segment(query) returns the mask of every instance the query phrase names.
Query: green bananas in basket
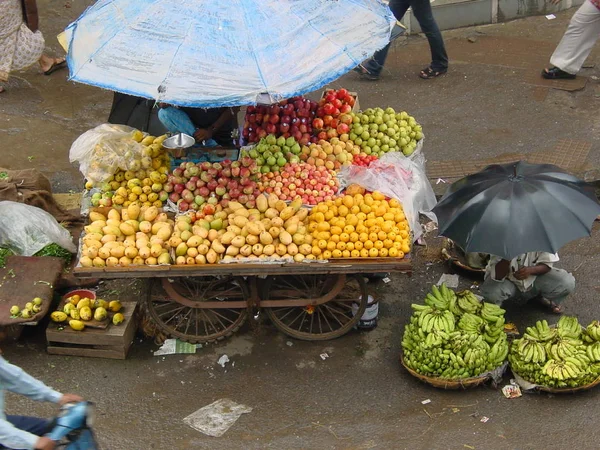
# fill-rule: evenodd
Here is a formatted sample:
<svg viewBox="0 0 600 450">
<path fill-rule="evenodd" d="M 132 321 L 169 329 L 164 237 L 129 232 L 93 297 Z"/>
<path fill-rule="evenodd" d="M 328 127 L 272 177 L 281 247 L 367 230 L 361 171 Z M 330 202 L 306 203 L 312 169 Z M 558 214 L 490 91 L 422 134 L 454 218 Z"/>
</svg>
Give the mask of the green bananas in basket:
<svg viewBox="0 0 600 450">
<path fill-rule="evenodd" d="M 512 369 L 520 376 L 530 382 L 544 386 L 560 388 L 572 388 L 590 384 L 600 376 L 600 323 L 594 321 L 587 328 L 583 329 L 575 317 L 562 316 L 556 326 L 551 328 L 545 320 L 536 322 L 535 327 L 528 327 L 522 338 L 513 341 L 508 358 Z"/>
<path fill-rule="evenodd" d="M 440 288 L 434 285 L 424 300 L 425 305 L 415 304 L 411 305 L 414 312 L 405 330 L 402 342 L 405 365 L 423 375 L 448 379 L 462 379 L 480 375 L 500 366 L 506 358 L 509 348 L 504 329 L 504 310 L 493 304 L 483 303 L 470 291 L 456 293 L 442 284 Z"/>
</svg>

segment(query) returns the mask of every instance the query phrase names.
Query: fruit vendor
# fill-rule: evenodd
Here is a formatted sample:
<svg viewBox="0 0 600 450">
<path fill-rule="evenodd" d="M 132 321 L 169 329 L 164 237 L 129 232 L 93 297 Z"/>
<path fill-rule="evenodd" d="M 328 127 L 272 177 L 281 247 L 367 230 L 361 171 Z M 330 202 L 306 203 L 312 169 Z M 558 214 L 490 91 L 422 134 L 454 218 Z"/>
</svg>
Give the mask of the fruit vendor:
<svg viewBox="0 0 600 450">
<path fill-rule="evenodd" d="M 74 394 L 62 394 L 48 387 L 43 383 L 26 373 L 20 368 L 7 362 L 4 358 L 0 355 L 0 449 L 32 449 L 51 450 L 55 448 L 56 443 L 43 435 L 49 431 L 50 421 L 43 419 L 32 417 L 8 415 L 4 414 L 4 391 L 8 391 L 26 396 L 34 400 L 52 402 L 61 405 L 83 401 L 81 397 Z"/>
<path fill-rule="evenodd" d="M 236 110 L 232 108 L 198 108 L 176 107 L 161 103 L 159 105 L 160 109 L 158 113 L 159 120 L 171 133 L 184 133 L 194 137 L 199 145 L 206 147 L 213 147 L 218 146 L 229 147 L 233 146 L 232 132 L 236 127 Z"/>
<path fill-rule="evenodd" d="M 547 306 L 556 314 L 562 313 L 561 304 L 575 288 L 575 280 L 572 274 L 554 267 L 554 263 L 559 261 L 558 255 L 544 252 L 531 252 L 520 255 L 510 261 L 492 255 L 486 269 L 485 280 L 482 286 L 481 292 L 485 299 L 500 305 L 506 300 L 519 297 L 524 300 L 528 300 L 539 297 L 542 303 Z"/>
</svg>

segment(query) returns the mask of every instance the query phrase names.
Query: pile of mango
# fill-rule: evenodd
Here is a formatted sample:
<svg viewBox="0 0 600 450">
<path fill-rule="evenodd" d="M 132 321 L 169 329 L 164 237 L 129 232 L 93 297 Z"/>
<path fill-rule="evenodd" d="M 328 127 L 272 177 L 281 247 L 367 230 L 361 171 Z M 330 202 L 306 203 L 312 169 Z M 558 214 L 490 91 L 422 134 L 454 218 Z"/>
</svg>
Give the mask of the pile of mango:
<svg viewBox="0 0 600 450">
<path fill-rule="evenodd" d="M 85 329 L 86 323 L 92 320 L 100 322 L 106 319 L 109 311 L 115 313 L 112 319 L 113 325 L 120 325 L 124 320 L 124 315 L 120 312 L 122 309 L 122 303 L 118 300 L 107 301 L 102 299 L 90 299 L 76 294 L 67 298 L 62 310 L 54 311 L 51 315 L 51 319 L 57 323 L 63 323 L 68 321 L 69 326 L 74 330 L 81 331 Z"/>
</svg>

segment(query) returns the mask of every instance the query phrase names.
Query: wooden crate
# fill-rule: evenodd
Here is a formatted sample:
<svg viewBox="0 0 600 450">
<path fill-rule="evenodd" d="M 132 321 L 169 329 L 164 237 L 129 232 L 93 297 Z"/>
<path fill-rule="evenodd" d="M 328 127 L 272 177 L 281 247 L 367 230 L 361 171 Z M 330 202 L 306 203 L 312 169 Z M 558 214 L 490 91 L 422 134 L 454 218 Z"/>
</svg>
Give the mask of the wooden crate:
<svg viewBox="0 0 600 450">
<path fill-rule="evenodd" d="M 125 359 L 133 341 L 138 323 L 137 302 L 123 302 L 123 312 L 125 319 L 123 323 L 117 326 L 110 324 L 106 330 L 87 328 L 82 331 L 74 331 L 67 325 L 60 331 L 58 323 L 50 322 L 46 331 L 48 345 L 47 350 L 49 354 L 94 357 L 114 359 Z"/>
<path fill-rule="evenodd" d="M 351 111 L 355 113 L 360 111 L 360 106 L 359 102 L 358 93 L 349 91 L 348 93 L 355 99 L 355 103 L 353 106 Z M 332 90 L 338 90 L 330 87 L 326 87 L 324 91 L 322 93 L 320 99 L 322 99 L 327 93 L 327 91 Z"/>
</svg>

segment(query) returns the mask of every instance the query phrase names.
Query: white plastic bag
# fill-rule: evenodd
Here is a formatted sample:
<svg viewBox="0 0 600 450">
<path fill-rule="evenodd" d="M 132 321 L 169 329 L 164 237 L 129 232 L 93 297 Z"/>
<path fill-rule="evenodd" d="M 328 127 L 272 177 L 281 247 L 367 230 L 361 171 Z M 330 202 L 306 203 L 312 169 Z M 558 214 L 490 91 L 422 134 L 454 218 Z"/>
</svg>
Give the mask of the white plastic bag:
<svg viewBox="0 0 600 450">
<path fill-rule="evenodd" d="M 123 125 L 103 124 L 82 134 L 71 146 L 69 157 L 71 162 L 79 162 L 81 173 L 89 180 L 95 183 L 103 183 L 119 169 L 136 171 L 141 168 L 143 146 L 139 143 L 132 139 L 135 133 L 142 133 L 131 127 Z"/>
<path fill-rule="evenodd" d="M 422 153 L 413 159 L 405 157 L 401 152 L 391 152 L 386 154 L 380 159 L 373 162 L 367 167 L 353 165 L 343 167 L 338 175 L 342 188 L 355 183 L 371 191 L 378 190 L 388 197 L 397 199 L 402 204 L 415 242 L 422 234 L 422 228 L 419 221 L 419 212 L 437 223 L 437 219 L 431 210 L 436 205 L 436 198 L 425 172 L 424 159 Z"/>
<path fill-rule="evenodd" d="M 58 223 L 53 216 L 42 209 L 21 203 L 3 200 L 0 204 L 0 246 L 8 248 L 18 255 L 31 256 L 50 244 L 54 243 L 73 253 L 77 251 L 69 232 Z"/>
</svg>

